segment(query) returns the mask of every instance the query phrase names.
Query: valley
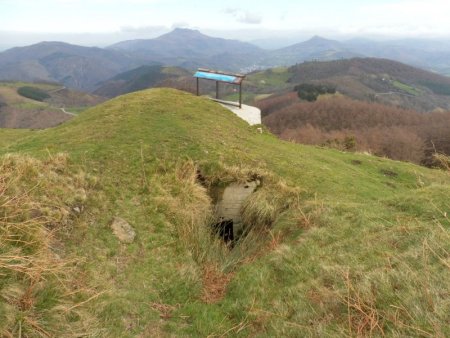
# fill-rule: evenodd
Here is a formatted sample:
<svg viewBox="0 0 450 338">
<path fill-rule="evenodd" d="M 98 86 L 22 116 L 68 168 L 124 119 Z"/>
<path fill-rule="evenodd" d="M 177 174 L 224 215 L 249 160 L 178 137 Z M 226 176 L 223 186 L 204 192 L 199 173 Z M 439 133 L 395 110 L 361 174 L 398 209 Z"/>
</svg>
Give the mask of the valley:
<svg viewBox="0 0 450 338">
<path fill-rule="evenodd" d="M 0 82 L 0 128 L 16 128 L 39 129 L 52 127 L 67 121 L 71 118 L 87 108 L 103 102 L 104 98 L 67 89 L 57 84 L 6 82 Z M 24 96 L 19 93 L 21 89 L 28 89 L 29 97 Z"/>
</svg>

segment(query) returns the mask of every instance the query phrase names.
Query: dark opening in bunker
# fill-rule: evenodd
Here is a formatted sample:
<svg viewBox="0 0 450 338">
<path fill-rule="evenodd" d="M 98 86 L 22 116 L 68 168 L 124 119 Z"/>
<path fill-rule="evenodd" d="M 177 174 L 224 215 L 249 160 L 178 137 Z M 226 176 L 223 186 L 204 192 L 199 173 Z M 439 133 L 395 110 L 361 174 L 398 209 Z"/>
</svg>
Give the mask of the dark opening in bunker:
<svg viewBox="0 0 450 338">
<path fill-rule="evenodd" d="M 231 243 L 234 241 L 234 237 L 233 220 L 230 219 L 226 220 L 222 218 L 217 223 L 213 224 L 213 231 L 226 243 Z"/>
<path fill-rule="evenodd" d="M 210 194 L 212 198 L 214 206 L 214 212 L 215 220 L 212 225 L 213 230 L 226 244 L 231 243 L 231 247 L 243 236 L 245 229 L 242 218 L 242 209 L 245 203 L 252 193 L 257 189 L 260 184 L 260 180 L 253 180 L 245 182 L 234 182 L 224 186 L 215 186 L 210 188 Z"/>
</svg>

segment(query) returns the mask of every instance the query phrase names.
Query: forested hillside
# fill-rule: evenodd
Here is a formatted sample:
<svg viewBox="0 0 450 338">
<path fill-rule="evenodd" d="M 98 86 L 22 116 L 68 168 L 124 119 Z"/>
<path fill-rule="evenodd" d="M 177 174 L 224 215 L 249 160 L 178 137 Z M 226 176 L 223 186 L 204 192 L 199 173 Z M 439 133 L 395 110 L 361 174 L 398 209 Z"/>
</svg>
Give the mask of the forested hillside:
<svg viewBox="0 0 450 338">
<path fill-rule="evenodd" d="M 393 159 L 409 161 L 426 164 L 432 163 L 432 156 L 436 151 L 450 155 L 450 112 L 432 112 L 426 114 L 411 110 L 375 103 L 354 100 L 344 96 L 333 96 L 322 98 L 314 102 L 309 102 L 299 99 L 297 93 L 293 92 L 257 102 L 263 113 L 263 122 L 268 126 L 270 130 L 284 139 L 306 144 L 324 145 L 350 151 L 366 151 L 381 156 L 386 156 Z"/>
</svg>

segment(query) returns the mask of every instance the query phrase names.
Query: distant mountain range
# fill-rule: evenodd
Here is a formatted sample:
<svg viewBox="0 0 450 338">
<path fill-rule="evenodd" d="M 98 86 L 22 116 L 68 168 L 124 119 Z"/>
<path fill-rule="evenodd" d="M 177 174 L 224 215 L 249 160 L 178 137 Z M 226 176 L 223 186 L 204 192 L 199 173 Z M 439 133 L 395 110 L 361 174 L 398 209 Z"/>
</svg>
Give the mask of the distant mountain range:
<svg viewBox="0 0 450 338">
<path fill-rule="evenodd" d="M 267 57 L 263 60 L 263 65 L 268 66 L 288 66 L 306 61 L 327 61 L 343 59 L 347 59 L 355 57 L 366 57 L 390 59 L 421 68 L 441 73 L 441 74 L 450 75 L 450 41 L 446 42 L 429 40 L 408 39 L 393 41 L 374 41 L 366 39 L 354 39 L 343 42 L 327 39 L 316 36 L 307 41 L 269 52 Z"/>
<path fill-rule="evenodd" d="M 87 91 L 91 91 L 103 86 L 105 81 L 112 79 L 117 75 L 144 65 L 154 65 L 175 66 L 193 70 L 198 67 L 205 67 L 223 70 L 245 72 L 277 66 L 288 66 L 312 60 L 325 61 L 362 57 L 370 57 L 387 58 L 445 74 L 450 72 L 450 43 L 425 40 L 402 40 L 390 42 L 377 42 L 361 39 L 356 39 L 344 42 L 326 39 L 316 36 L 307 41 L 276 50 L 266 50 L 246 42 L 210 37 L 196 30 L 176 29 L 155 39 L 133 40 L 120 42 L 106 48 L 84 47 L 58 42 L 43 42 L 27 47 L 13 48 L 0 53 L 0 80 L 43 81 L 54 81 L 69 87 Z"/>
<path fill-rule="evenodd" d="M 90 90 L 95 88 L 98 82 L 105 80 L 116 74 L 137 66 L 139 63 L 135 58 L 121 52 L 92 47 L 85 47 L 58 42 L 43 42 L 30 46 L 10 49 L 0 54 L 0 79 L 7 80 L 34 81 L 51 81 L 60 83 L 68 87 L 84 90 Z"/>
<path fill-rule="evenodd" d="M 184 29 L 178 28 L 173 31 L 154 39 L 134 40 L 120 42 L 109 47 L 106 49 L 131 53 L 140 59 L 156 61 L 166 65 L 177 66 L 189 69 L 207 66 L 213 68 L 218 68 L 226 70 L 238 70 L 252 64 L 256 64 L 262 61 L 266 51 L 249 43 L 233 40 L 210 37 L 196 30 Z"/>
</svg>

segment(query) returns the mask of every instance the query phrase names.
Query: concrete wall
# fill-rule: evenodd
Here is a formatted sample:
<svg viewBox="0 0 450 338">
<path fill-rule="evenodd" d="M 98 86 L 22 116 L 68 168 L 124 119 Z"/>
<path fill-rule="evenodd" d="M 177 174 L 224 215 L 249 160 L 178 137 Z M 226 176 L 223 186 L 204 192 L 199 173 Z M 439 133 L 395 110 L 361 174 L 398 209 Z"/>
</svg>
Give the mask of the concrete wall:
<svg viewBox="0 0 450 338">
<path fill-rule="evenodd" d="M 258 185 L 258 181 L 252 181 L 244 184 L 240 183 L 233 183 L 228 186 L 224 188 L 223 193 L 219 197 L 216 206 L 216 215 L 218 220 L 233 220 L 234 226 L 234 232 L 237 233 L 242 229 L 242 224 L 241 209 L 243 205 L 246 200 L 256 189 Z"/>
</svg>

